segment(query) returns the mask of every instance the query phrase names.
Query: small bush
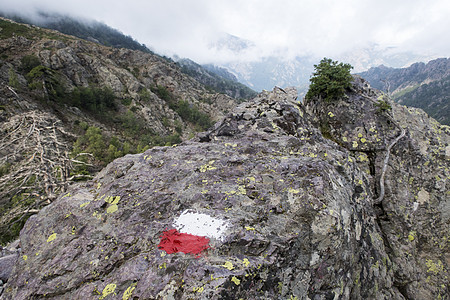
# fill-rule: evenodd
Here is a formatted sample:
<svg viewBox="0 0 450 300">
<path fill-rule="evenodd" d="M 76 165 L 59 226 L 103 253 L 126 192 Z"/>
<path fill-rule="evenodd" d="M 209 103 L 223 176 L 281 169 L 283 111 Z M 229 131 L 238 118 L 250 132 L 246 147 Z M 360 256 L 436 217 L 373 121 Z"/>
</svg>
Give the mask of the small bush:
<svg viewBox="0 0 450 300">
<path fill-rule="evenodd" d="M 174 98 L 174 96 L 168 91 L 166 87 L 158 85 L 159 86 L 152 86 L 151 89 L 152 92 L 158 95 L 158 97 L 166 101 L 172 101 Z"/>
<path fill-rule="evenodd" d="M 132 99 L 130 98 L 123 98 L 122 97 L 121 102 L 124 106 L 128 106 L 132 103 Z"/>
<path fill-rule="evenodd" d="M 386 101 L 384 100 L 380 100 L 375 104 L 377 108 L 377 111 L 381 113 L 384 112 L 390 111 L 392 110 L 392 106 Z"/>
<path fill-rule="evenodd" d="M 15 69 L 10 68 L 8 73 L 9 77 L 9 85 L 14 88 L 19 90 L 20 86 L 17 75 L 14 70 Z"/>
<path fill-rule="evenodd" d="M 306 95 L 307 100 L 318 96 L 328 102 L 338 99 L 345 95 L 345 90 L 351 86 L 352 77 L 350 71 L 353 67 L 349 64 L 340 63 L 324 57 L 318 65 L 314 65 L 315 71 L 310 80 L 311 83 L 308 91 Z"/>
<path fill-rule="evenodd" d="M 50 100 L 58 102 L 64 102 L 67 94 L 66 93 L 60 74 L 56 71 L 42 65 L 38 65 L 31 70 L 26 76 L 28 83 L 28 87 L 33 90 L 38 90 L 45 91 L 48 98 Z"/>
<path fill-rule="evenodd" d="M 146 89 L 145 88 L 143 89 L 139 92 L 139 96 L 141 100 L 146 102 L 150 101 L 151 97 L 151 96 L 150 92 Z"/>
<path fill-rule="evenodd" d="M 39 58 L 33 55 L 26 55 L 28 56 L 24 56 L 21 60 L 21 64 L 20 68 L 23 72 L 28 73 L 33 69 L 38 66 L 41 65 Z"/>
</svg>

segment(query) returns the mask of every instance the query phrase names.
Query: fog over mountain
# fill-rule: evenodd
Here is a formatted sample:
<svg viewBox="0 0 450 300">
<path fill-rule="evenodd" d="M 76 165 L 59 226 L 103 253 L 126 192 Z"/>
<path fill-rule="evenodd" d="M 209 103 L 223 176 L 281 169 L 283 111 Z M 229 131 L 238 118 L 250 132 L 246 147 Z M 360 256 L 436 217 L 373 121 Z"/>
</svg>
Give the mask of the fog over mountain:
<svg viewBox="0 0 450 300">
<path fill-rule="evenodd" d="M 450 6 L 446 0 L 427 1 L 421 0 L 414 0 L 407 3 L 383 0 L 376 3 L 352 0 L 336 1 L 323 0 L 311 2 L 305 1 L 270 0 L 263 3 L 255 1 L 208 1 L 204 0 L 186 1 L 179 0 L 163 2 L 133 0 L 112 5 L 109 1 L 88 1 L 22 0 L 12 1 L 0 0 L 1 11 L 35 16 L 37 11 L 51 11 L 78 17 L 97 20 L 122 31 L 149 46 L 158 53 L 168 56 L 176 55 L 192 59 L 198 63 L 212 63 L 216 64 L 257 61 L 269 57 L 292 59 L 305 56 L 330 57 L 335 58 L 344 53 L 377 45 L 382 49 L 390 48 L 393 52 L 410 52 L 437 57 L 449 56 L 450 46 L 445 36 L 449 36 L 450 20 Z M 239 38 L 239 42 L 233 46 L 227 41 L 226 47 L 221 47 L 224 35 L 230 35 Z M 245 51 L 241 51 L 241 41 L 245 41 Z"/>
<path fill-rule="evenodd" d="M 146 2 L 134 0 L 112 5 L 106 1 L 89 2 L 82 0 L 78 2 L 46 0 L 42 1 L 22 0 L 11 2 L 0 0 L 2 12 L 22 15 L 42 23 L 46 21 L 37 12 L 52 12 L 73 17 L 88 23 L 94 20 L 118 29 L 158 54 L 174 58 L 187 58 L 199 64 L 208 64 L 227 69 L 241 82 L 258 91 L 265 89 L 269 90 L 274 86 L 296 86 L 301 94 L 306 88 L 315 63 L 325 56 L 352 64 L 355 72 L 361 72 L 382 64 L 391 67 L 406 67 L 415 62 L 426 62 L 439 57 L 448 57 L 450 45 L 444 36 L 449 36 L 450 20 L 450 5 L 444 0 L 431 1 L 415 0 L 405 4 L 383 0 L 375 4 L 352 0 L 335 2 L 322 0 L 311 3 L 304 1 L 266 1 L 262 4 L 254 1 L 209 1 L 199 0 L 186 2 L 177 0 L 164 3 Z"/>
</svg>

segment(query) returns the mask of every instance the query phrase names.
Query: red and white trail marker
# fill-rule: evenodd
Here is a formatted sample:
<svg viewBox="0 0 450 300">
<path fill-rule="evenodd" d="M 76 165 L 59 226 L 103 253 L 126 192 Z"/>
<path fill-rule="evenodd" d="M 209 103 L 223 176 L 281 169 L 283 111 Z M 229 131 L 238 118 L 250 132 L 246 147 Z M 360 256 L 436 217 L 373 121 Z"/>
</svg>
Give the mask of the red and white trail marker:
<svg viewBox="0 0 450 300">
<path fill-rule="evenodd" d="M 202 251 L 209 248 L 209 244 L 210 238 L 221 240 L 223 240 L 226 230 L 229 226 L 228 222 L 225 221 L 218 218 L 215 218 L 203 213 L 184 211 L 179 217 L 174 220 L 173 224 L 176 229 L 167 230 L 163 232 L 158 248 L 165 251 L 169 254 L 180 252 L 193 254 L 198 256 Z"/>
</svg>

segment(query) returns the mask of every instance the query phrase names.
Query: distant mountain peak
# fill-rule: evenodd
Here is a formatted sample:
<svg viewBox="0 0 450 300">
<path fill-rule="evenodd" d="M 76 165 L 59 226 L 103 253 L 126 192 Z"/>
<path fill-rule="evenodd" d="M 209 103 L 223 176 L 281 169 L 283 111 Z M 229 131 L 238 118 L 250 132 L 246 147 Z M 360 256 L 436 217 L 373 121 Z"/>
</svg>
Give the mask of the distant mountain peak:
<svg viewBox="0 0 450 300">
<path fill-rule="evenodd" d="M 248 40 L 226 33 L 222 33 L 222 34 L 218 36 L 218 38 L 209 44 L 209 48 L 219 50 L 219 51 L 224 50 L 233 51 L 231 52 L 238 53 L 244 51 L 251 48 L 255 47 L 255 45 L 252 41 Z"/>
</svg>

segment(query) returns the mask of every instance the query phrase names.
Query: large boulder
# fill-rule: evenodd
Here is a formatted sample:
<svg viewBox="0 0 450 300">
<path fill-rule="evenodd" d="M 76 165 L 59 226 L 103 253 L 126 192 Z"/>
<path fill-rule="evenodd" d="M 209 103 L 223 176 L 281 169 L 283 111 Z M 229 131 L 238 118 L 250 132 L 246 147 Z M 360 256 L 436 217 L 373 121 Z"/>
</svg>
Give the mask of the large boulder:
<svg viewBox="0 0 450 300">
<path fill-rule="evenodd" d="M 398 126 L 410 126 L 408 134 L 392 149 L 391 160 L 386 176 L 386 196 L 380 204 L 373 202 L 378 193 L 374 183 L 379 175 L 380 159 L 369 162 L 358 158 L 368 149 L 348 147 L 331 136 L 324 137 L 302 105 L 295 100 L 295 91 L 276 88 L 271 92 L 264 92 L 250 102 L 242 104 L 209 131 L 175 147 L 158 147 L 137 155 L 128 155 L 111 163 L 90 182 L 76 186 L 27 222 L 21 233 L 22 252 L 1 299 L 261 299 L 420 299 L 448 297 L 449 234 L 448 159 L 444 154 L 449 141 L 448 129 L 425 117 L 416 125 L 416 114 L 395 105 Z M 394 136 L 399 133 L 381 117 L 373 122 Z M 359 103 L 348 101 L 348 114 L 354 112 Z M 328 110 L 316 110 L 317 118 L 324 114 L 330 116 Z M 374 143 L 379 154 L 385 150 L 383 144 Z M 359 132 L 345 124 L 347 133 Z"/>
</svg>

